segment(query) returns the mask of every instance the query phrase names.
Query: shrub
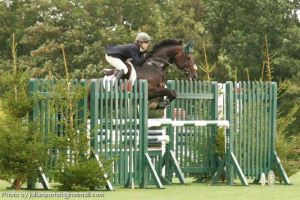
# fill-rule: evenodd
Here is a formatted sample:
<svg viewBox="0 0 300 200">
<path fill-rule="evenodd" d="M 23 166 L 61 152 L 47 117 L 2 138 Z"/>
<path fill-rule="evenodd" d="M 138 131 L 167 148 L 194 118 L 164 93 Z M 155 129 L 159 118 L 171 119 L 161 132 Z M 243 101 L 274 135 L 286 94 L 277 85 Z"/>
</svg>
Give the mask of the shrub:
<svg viewBox="0 0 300 200">
<path fill-rule="evenodd" d="M 290 176 L 296 173 L 300 168 L 300 135 L 295 135 L 289 136 L 289 131 L 290 133 L 289 127 L 296 119 L 295 115 L 299 111 L 300 107 L 299 105 L 294 105 L 293 107 L 288 109 L 286 108 L 281 108 L 278 110 L 288 110 L 288 112 L 284 115 L 280 113 L 278 113 L 282 115 L 278 118 L 277 131 L 277 141 L 276 146 L 279 156 L 288 175 L 289 176 Z"/>
<path fill-rule="evenodd" d="M 96 159 L 92 159 L 88 160 L 83 160 L 76 164 L 67 164 L 64 168 L 63 166 L 63 170 L 59 171 L 56 172 L 56 177 L 57 181 L 61 183 L 60 189 L 65 190 L 73 190 L 92 189 L 96 187 L 101 187 L 105 185 L 106 181 L 104 173 L 108 172 L 108 168 L 106 167 L 106 169 L 100 168 L 99 164 Z M 101 162 L 102 166 L 109 166 L 109 164 L 107 163 L 102 163 Z"/>
<path fill-rule="evenodd" d="M 12 179 L 21 181 L 22 183 L 29 179 L 36 179 L 38 175 L 38 167 L 43 167 L 46 161 L 47 156 L 46 147 L 42 141 L 40 137 L 39 131 L 32 125 L 28 124 L 28 119 L 16 117 L 18 113 L 14 113 L 11 116 L 10 113 L 4 112 L 6 114 L 0 118 L 0 170 L 1 178 L 10 182 Z M 14 186 L 19 189 L 20 185 L 19 185 Z M 23 101 L 27 101 L 24 98 Z"/>
</svg>

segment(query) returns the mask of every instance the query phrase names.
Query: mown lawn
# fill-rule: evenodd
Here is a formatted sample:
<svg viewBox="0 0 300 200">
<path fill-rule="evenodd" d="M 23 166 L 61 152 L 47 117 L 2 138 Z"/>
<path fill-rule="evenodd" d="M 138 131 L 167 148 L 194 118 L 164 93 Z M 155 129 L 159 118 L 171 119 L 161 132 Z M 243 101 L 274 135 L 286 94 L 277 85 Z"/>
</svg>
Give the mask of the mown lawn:
<svg viewBox="0 0 300 200">
<path fill-rule="evenodd" d="M 152 188 L 146 189 L 138 189 L 116 188 L 116 190 L 111 192 L 106 191 L 102 191 L 104 196 L 95 198 L 89 197 L 76 198 L 60 197 L 43 198 L 43 197 L 38 198 L 34 197 L 26 199 L 52 199 L 94 199 L 117 200 L 145 200 L 149 199 L 158 200 L 178 200 L 197 200 L 221 199 L 224 200 L 293 200 L 300 200 L 300 173 L 299 173 L 289 178 L 294 185 L 281 185 L 277 184 L 273 186 L 262 186 L 258 185 L 242 186 L 224 186 L 226 185 L 210 186 L 208 184 L 192 183 L 181 185 L 173 184 L 172 186 L 168 186 L 164 189 L 156 189 Z M 40 190 L 34 191 L 28 191 L 24 190 L 18 191 L 10 190 L 6 190 L 6 188 L 9 184 L 1 180 L 0 185 L 1 194 L 0 198 L 5 199 L 25 199 L 26 195 L 35 194 L 42 194 L 46 192 Z M 50 191 L 46 193 L 51 193 L 68 195 L 69 193 Z M 7 197 L 8 192 L 18 197 Z"/>
</svg>

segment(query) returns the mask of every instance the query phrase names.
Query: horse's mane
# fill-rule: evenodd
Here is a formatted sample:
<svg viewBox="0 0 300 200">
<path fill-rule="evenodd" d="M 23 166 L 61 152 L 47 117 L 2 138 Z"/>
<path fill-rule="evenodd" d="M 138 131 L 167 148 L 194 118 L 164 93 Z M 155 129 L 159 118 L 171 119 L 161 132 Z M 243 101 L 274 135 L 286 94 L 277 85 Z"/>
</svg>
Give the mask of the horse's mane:
<svg viewBox="0 0 300 200">
<path fill-rule="evenodd" d="M 164 40 L 155 45 L 150 52 L 149 55 L 153 55 L 155 52 L 163 47 L 177 45 L 182 45 L 182 41 L 181 40 L 171 39 L 167 39 L 165 40 Z"/>
</svg>

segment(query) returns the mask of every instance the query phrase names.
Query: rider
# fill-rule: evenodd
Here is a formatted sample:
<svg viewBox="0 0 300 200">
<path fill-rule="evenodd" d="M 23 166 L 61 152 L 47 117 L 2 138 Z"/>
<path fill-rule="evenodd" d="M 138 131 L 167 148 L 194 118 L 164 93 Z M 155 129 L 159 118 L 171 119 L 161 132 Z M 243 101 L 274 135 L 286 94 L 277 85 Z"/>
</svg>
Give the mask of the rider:
<svg viewBox="0 0 300 200">
<path fill-rule="evenodd" d="M 135 43 L 128 44 L 116 46 L 111 46 L 107 47 L 105 58 L 106 58 L 107 62 L 119 70 L 118 74 L 116 75 L 116 79 L 119 80 L 126 74 L 128 73 L 128 69 L 125 63 L 126 60 L 131 59 L 134 66 L 135 65 L 139 65 L 143 63 L 146 59 L 146 55 L 145 53 L 148 49 L 150 45 L 150 37 L 147 33 L 143 32 L 141 32 L 137 35 Z"/>
</svg>

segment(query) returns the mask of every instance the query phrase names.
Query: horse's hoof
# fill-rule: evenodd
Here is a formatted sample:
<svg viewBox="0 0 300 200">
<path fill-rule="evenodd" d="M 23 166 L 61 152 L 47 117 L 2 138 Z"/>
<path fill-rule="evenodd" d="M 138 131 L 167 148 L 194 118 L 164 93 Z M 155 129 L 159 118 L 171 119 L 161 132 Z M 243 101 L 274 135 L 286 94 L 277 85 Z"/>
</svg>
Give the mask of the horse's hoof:
<svg viewBox="0 0 300 200">
<path fill-rule="evenodd" d="M 166 99 L 162 102 L 164 102 L 165 106 L 169 104 L 170 104 L 170 100 L 168 99 Z"/>
<path fill-rule="evenodd" d="M 174 97 L 174 99 L 177 98 L 177 92 L 174 90 L 172 90 L 172 94 Z"/>
<path fill-rule="evenodd" d="M 162 103 L 158 103 L 156 109 L 165 109 L 166 107 L 166 103 L 164 102 L 160 102 Z"/>
</svg>

